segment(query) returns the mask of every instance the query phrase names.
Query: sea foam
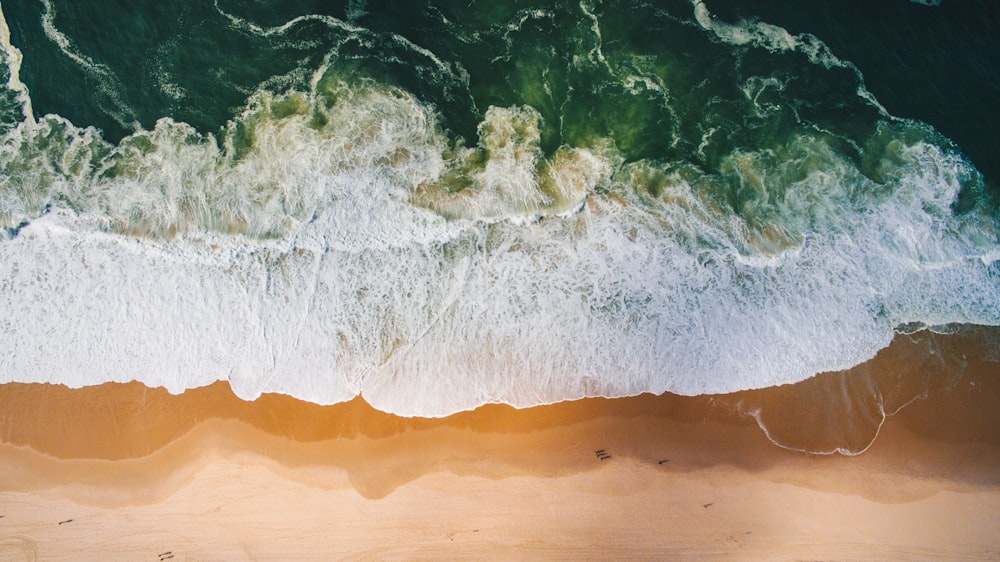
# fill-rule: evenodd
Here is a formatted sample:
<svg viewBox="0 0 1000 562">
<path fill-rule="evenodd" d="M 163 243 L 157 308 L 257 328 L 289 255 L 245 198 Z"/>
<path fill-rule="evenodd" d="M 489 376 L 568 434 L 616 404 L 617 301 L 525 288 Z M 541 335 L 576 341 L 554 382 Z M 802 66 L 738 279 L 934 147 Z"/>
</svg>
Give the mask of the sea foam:
<svg viewBox="0 0 1000 562">
<path fill-rule="evenodd" d="M 0 380 L 57 382 L 74 386 L 133 380 L 179 392 L 226 378 L 244 399 L 275 391 L 325 405 L 362 395 L 377 408 L 404 415 L 440 416 L 493 401 L 525 406 L 589 396 L 625 396 L 644 392 L 717 393 L 789 383 L 863 362 L 889 343 L 897 326 L 915 322 L 1000 324 L 997 221 L 985 197 L 963 207 L 959 196 L 983 192 L 980 173 L 921 124 L 892 119 L 879 122 L 855 155 L 845 153 L 827 132 L 806 127 L 763 147 L 739 147 L 721 156 L 716 171 L 689 162 L 625 158 L 610 138 L 544 152 L 541 145 L 542 116 L 528 104 L 486 108 L 473 146 L 446 135 L 433 108 L 401 88 L 341 75 L 324 63 L 303 91 L 257 91 L 240 114 L 214 135 L 167 117 L 115 144 L 61 117 L 29 115 L 6 133 L 0 146 L 0 215 L 6 234 L 0 245 Z M 749 99 L 781 84 L 760 81 L 746 84 Z M 9 68 L 19 61 L 8 40 L 4 45 Z"/>
<path fill-rule="evenodd" d="M 706 187 L 648 163 L 633 164 L 604 179 L 611 162 L 596 165 L 594 177 L 612 188 L 605 196 L 577 175 L 588 197 L 581 212 L 529 222 L 497 220 L 497 209 L 507 207 L 514 218 L 538 202 L 528 197 L 488 198 L 483 219 L 446 217 L 423 203 L 419 185 L 443 174 L 444 159 L 426 146 L 436 137 L 405 108 L 363 136 L 369 143 L 321 142 L 272 122 L 255 129 L 256 146 L 225 170 L 201 138 L 168 135 L 159 141 L 176 143 L 139 158 L 129 182 L 152 169 L 210 191 L 229 174 L 277 189 L 290 201 L 295 190 L 309 191 L 308 204 L 277 204 L 274 212 L 292 225 L 231 234 L 196 213 L 179 236 L 155 230 L 139 238 L 117 233 L 113 205 L 71 209 L 65 196 L 50 197 L 43 212 L 1 245 L 5 379 L 59 382 L 74 386 L 135 379 L 176 392 L 226 378 L 244 399 L 275 391 L 326 404 L 363 394 L 375 407 L 406 415 L 443 415 L 491 401 L 524 406 L 592 395 L 619 396 L 643 392 L 714 393 L 793 382 L 820 371 L 844 368 L 865 360 L 890 341 L 895 325 L 909 321 L 997 323 L 1000 313 L 996 265 L 983 251 L 996 251 L 995 233 L 952 216 L 949 206 L 972 171 L 965 162 L 925 143 L 898 149 L 884 192 L 852 193 L 861 176 L 849 164 L 799 138 L 795 149 L 828 159 L 802 181 L 812 193 L 843 191 L 818 201 L 797 194 L 795 183 L 759 184 L 764 193 L 783 184 L 782 203 L 760 218 L 737 218 L 698 196 Z M 537 187 L 539 163 L 492 150 L 530 186 Z M 767 155 L 739 155 L 731 168 L 749 182 L 771 161 Z M 275 224 L 265 199 L 233 202 L 259 209 L 235 216 Z M 487 163 L 473 192 L 495 190 Z M 755 221 L 787 225 L 777 241 L 765 227 L 754 233 Z M 95 176 L 90 189 L 133 189 Z M 375 151 L 363 160 L 350 150 Z M 405 149 L 399 161 L 384 158 Z M 827 207 L 845 204 L 837 216 Z M 365 96 L 366 107 L 381 107 Z"/>
</svg>

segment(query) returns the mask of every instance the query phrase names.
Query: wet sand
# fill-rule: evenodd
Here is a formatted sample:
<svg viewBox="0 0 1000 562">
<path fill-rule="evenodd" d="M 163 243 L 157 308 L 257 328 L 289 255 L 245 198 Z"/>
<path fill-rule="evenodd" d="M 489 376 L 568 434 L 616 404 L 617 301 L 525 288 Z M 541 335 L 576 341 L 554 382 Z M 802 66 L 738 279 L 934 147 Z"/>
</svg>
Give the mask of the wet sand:
<svg viewBox="0 0 1000 562">
<path fill-rule="evenodd" d="M 495 404 L 440 419 L 402 418 L 374 410 L 360 398 L 341 405 L 319 406 L 274 394 L 244 403 L 223 382 L 175 396 L 134 383 L 70 389 L 55 384 L 0 384 L 0 560 L 523 559 L 995 559 L 1000 557 L 1000 369 L 992 356 L 997 330 L 975 330 L 948 336 L 901 337 L 875 359 L 850 371 L 820 375 L 796 385 L 719 396 L 683 397 L 671 395 L 582 400 L 521 410 Z M 848 452 L 852 454 L 807 454 L 794 449 Z"/>
</svg>

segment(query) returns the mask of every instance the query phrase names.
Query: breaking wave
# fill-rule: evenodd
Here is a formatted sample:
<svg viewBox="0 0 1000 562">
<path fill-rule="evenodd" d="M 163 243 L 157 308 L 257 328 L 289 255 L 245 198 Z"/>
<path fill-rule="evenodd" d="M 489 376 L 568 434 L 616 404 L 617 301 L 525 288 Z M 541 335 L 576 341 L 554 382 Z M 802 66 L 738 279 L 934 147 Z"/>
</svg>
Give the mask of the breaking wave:
<svg viewBox="0 0 1000 562">
<path fill-rule="evenodd" d="M 846 133 L 811 119 L 782 74 L 746 76 L 717 107 L 739 107 L 750 142 L 737 142 L 725 129 L 730 109 L 709 111 L 696 128 L 684 124 L 696 111 L 646 57 L 625 57 L 606 44 L 592 6 L 580 4 L 587 68 L 645 109 L 651 102 L 675 138 L 656 149 L 639 145 L 641 134 L 615 127 L 571 133 L 568 112 L 557 127 L 545 103 L 484 104 L 471 141 L 450 130 L 440 107 L 400 86 L 345 66 L 332 50 L 290 87 L 262 87 L 215 133 L 166 116 L 114 142 L 99 130 L 53 114 L 35 117 L 6 22 L 0 28 L 7 79 L 0 163 L 0 283 L 1 379 L 55 382 L 76 386 L 135 379 L 176 392 L 226 378 L 244 399 L 275 391 L 319 403 L 340 402 L 361 394 L 376 407 L 398 414 L 440 416 L 493 401 L 526 406 L 588 396 L 625 396 L 644 392 L 717 393 L 782 384 L 859 364 L 887 345 L 898 327 L 952 323 L 1000 324 L 1000 269 L 996 214 L 978 171 L 925 124 L 891 118 L 864 88 L 856 68 L 834 57 L 817 38 L 799 39 L 771 25 L 746 33 L 735 24 L 720 24 L 698 0 L 686 25 L 713 42 L 806 53 L 809 65 L 859 76 L 849 87 L 868 124 Z M 264 37 L 278 33 L 219 10 L 239 32 Z M 495 30 L 507 36 L 548 17 L 532 11 Z M 460 67 L 421 51 L 452 89 Z M 310 19 L 300 18 L 280 27 L 281 34 Z"/>
</svg>

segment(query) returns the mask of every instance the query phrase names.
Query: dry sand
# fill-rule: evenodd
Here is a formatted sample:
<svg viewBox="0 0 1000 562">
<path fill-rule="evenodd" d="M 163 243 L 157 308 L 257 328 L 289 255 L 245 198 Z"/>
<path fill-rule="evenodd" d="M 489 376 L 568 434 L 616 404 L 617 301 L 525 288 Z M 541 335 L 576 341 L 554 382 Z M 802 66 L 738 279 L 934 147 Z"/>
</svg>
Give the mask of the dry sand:
<svg viewBox="0 0 1000 562">
<path fill-rule="evenodd" d="M 954 364 L 920 357 L 950 357 L 962 348 L 936 343 L 922 356 L 919 342 L 905 340 L 860 369 L 816 377 L 799 385 L 723 396 L 590 399 L 522 410 L 496 405 L 440 419 L 401 418 L 376 411 L 360 400 L 324 408 L 274 394 L 243 403 L 222 383 L 175 396 L 137 384 L 110 384 L 75 390 L 53 385 L 0 384 L 0 560 L 615 559 L 996 559 L 1000 557 L 1000 378 L 996 363 L 963 357 L 966 375 L 956 380 Z M 873 446 L 858 456 L 804 454 L 775 446 L 747 413 L 757 413 L 779 437 L 800 448 L 865 447 L 877 433 Z M 873 403 L 891 411 L 904 403 L 913 402 L 883 424 Z M 823 425 L 833 420 L 849 429 L 838 433 Z M 910 389 L 915 371 L 925 382 Z M 829 396 L 852 397 L 836 406 Z"/>
</svg>

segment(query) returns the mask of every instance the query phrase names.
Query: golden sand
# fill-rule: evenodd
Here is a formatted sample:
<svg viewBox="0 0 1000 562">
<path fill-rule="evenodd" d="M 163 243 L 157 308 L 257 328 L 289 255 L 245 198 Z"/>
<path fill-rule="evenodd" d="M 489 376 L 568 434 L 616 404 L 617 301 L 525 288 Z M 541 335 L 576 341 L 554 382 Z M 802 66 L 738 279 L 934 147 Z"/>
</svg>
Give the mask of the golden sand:
<svg viewBox="0 0 1000 562">
<path fill-rule="evenodd" d="M 521 410 L 495 404 L 440 419 L 402 418 L 374 410 L 360 398 L 345 404 L 321 406 L 270 394 L 252 402 L 240 401 L 223 382 L 175 396 L 134 383 L 71 389 L 51 384 L 0 384 L 0 560 L 617 559 L 994 559 L 1000 556 L 1000 378 L 996 363 L 963 355 L 961 338 L 932 342 L 902 338 L 873 361 L 847 372 L 822 375 L 796 385 L 720 396 L 589 399 Z M 757 413 L 774 436 L 795 447 L 868 449 L 858 456 L 806 454 L 774 446 L 749 413 Z M 911 403 L 885 421 L 873 412 L 896 409 Z M 966 371 L 958 379 L 955 357 Z"/>
</svg>

